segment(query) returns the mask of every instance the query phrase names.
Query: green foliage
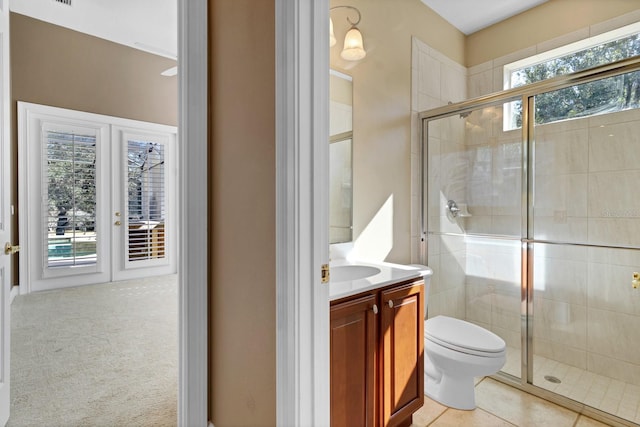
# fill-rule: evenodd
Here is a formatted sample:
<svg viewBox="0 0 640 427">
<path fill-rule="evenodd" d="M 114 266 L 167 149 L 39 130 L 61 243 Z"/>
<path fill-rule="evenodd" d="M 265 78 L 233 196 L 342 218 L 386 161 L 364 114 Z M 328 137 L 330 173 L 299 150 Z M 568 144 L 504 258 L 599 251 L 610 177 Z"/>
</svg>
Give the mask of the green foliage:
<svg viewBox="0 0 640 427">
<path fill-rule="evenodd" d="M 608 112 L 640 107 L 640 72 L 634 72 L 543 94 L 536 96 L 535 122 L 538 124 Z M 639 55 L 640 51 L 640 33 L 628 37 L 591 48 L 516 71 L 512 75 L 513 87 L 520 86 L 579 71 Z M 514 105 L 515 125 L 521 126 L 521 111 L 522 105 Z"/>
<path fill-rule="evenodd" d="M 47 136 L 47 167 L 46 171 L 49 220 L 49 228 L 57 228 L 59 218 L 66 218 L 68 222 L 67 229 L 93 229 L 95 222 L 96 200 L 95 181 L 96 177 L 95 164 L 96 157 L 95 148 L 95 138 L 68 134 L 49 132 Z"/>
</svg>

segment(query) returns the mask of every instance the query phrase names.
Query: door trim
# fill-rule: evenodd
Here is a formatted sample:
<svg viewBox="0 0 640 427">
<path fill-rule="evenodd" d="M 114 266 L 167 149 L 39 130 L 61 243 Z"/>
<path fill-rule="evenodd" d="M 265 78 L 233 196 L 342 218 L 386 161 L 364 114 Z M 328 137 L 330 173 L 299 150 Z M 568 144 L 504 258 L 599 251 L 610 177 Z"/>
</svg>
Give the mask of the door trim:
<svg viewBox="0 0 640 427">
<path fill-rule="evenodd" d="M 178 250 L 179 254 L 179 317 L 178 426 L 206 426 L 208 422 L 208 299 L 208 214 L 209 210 L 208 193 L 208 63 L 209 59 L 208 42 L 208 15 L 207 0 L 178 0 L 178 98 L 179 114 L 178 137 L 178 155 L 180 163 L 178 185 L 180 218 Z M 188 188 L 197 188 L 201 191 L 188 192 Z"/>
<path fill-rule="evenodd" d="M 276 319 L 277 323 L 276 394 L 276 425 L 288 426 L 330 425 L 329 358 L 329 287 L 320 280 L 321 265 L 329 262 L 328 224 L 329 90 L 329 4 L 328 0 L 302 0 L 294 2 L 287 0 L 276 0 L 276 268 Z"/>
</svg>

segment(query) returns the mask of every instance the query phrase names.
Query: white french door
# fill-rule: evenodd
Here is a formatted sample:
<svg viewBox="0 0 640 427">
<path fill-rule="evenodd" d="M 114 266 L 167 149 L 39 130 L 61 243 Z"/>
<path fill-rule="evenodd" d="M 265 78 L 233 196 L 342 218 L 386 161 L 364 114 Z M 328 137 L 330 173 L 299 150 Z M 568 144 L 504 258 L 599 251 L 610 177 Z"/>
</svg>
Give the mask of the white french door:
<svg viewBox="0 0 640 427">
<path fill-rule="evenodd" d="M 175 134 L 151 132 L 133 128 L 114 127 L 112 131 L 112 155 L 114 171 L 118 173 L 114 176 L 112 210 L 112 240 L 113 280 L 122 280 L 148 276 L 150 270 L 156 275 L 176 272 L 175 255 L 176 242 L 174 241 L 176 222 L 171 220 L 175 217 L 174 179 L 175 175 Z"/>
<path fill-rule="evenodd" d="M 23 248 L 20 261 L 22 293 L 171 273 L 176 271 L 175 232 L 176 226 L 174 215 L 176 129 L 172 127 L 33 104 L 18 102 L 19 135 L 19 165 L 20 234 Z"/>
</svg>

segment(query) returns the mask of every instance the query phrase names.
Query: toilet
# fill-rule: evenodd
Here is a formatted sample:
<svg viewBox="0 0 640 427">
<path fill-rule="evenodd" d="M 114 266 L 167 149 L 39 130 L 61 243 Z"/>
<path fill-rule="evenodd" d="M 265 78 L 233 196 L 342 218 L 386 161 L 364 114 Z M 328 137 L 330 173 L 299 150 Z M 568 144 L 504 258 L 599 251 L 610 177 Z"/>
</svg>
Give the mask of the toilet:
<svg viewBox="0 0 640 427">
<path fill-rule="evenodd" d="M 426 320 L 431 282 L 433 270 L 425 265 L 414 264 L 410 266 L 420 270 L 419 273 L 424 279 L 425 310 L 424 335 L 424 392 L 426 396 L 448 407 L 465 410 L 475 409 L 475 377 L 491 375 L 499 371 L 506 363 L 506 345 L 504 340 L 497 335 L 481 327 L 466 321 L 441 315 Z"/>
<path fill-rule="evenodd" d="M 439 315 L 425 321 L 424 326 L 425 348 L 424 363 L 424 389 L 425 395 L 446 406 L 464 410 L 471 410 L 475 408 L 475 398 L 474 377 L 490 375 L 496 373 L 504 366 L 506 359 L 506 345 L 503 339 L 491 332 L 477 325 L 455 318 Z"/>
</svg>

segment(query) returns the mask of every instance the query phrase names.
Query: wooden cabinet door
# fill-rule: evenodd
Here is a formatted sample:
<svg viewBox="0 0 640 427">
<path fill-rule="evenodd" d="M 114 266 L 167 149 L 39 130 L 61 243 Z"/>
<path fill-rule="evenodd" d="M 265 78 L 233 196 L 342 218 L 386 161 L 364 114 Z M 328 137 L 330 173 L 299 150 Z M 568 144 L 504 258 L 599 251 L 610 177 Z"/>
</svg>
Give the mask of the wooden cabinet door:
<svg viewBox="0 0 640 427">
<path fill-rule="evenodd" d="M 382 421 L 384 426 L 410 425 L 412 414 L 424 404 L 424 359 L 423 355 L 424 347 L 423 319 L 424 315 L 424 307 L 423 282 L 414 282 L 381 292 L 381 321 L 383 381 L 382 394 Z"/>
<path fill-rule="evenodd" d="M 367 295 L 360 298 L 332 305 L 330 312 L 330 357 L 331 425 L 335 427 L 350 426 L 374 426 L 376 410 L 376 365 L 377 327 L 377 295 Z"/>
</svg>

